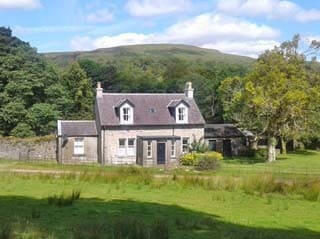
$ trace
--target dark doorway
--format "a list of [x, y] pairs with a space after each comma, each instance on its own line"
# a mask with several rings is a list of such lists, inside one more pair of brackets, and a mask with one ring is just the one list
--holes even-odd
[[166, 144], [164, 143], [157, 143], [157, 164], [165, 164], [166, 154]]
[[232, 149], [231, 140], [223, 140], [223, 155], [227, 157], [231, 157], [232, 155]]

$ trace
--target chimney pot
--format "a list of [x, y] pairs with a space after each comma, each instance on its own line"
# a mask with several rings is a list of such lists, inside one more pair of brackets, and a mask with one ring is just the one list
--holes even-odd
[[192, 87], [192, 82], [187, 82], [185, 86], [185, 94], [187, 98], [193, 98], [193, 94], [194, 90]]
[[103, 89], [101, 87], [101, 82], [97, 82], [96, 95], [97, 98], [102, 98], [103, 96]]

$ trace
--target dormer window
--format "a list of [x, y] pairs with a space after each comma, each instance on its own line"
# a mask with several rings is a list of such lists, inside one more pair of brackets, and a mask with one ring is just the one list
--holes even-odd
[[183, 124], [189, 123], [188, 122], [188, 106], [186, 104], [182, 103], [180, 103], [176, 108], [176, 123]]
[[176, 123], [181, 124], [187, 124], [188, 122], [188, 112], [190, 105], [184, 100], [172, 100], [168, 105], [169, 111], [170, 109], [170, 114], [175, 117]]
[[178, 120], [180, 121], [184, 121], [186, 117], [185, 112], [186, 111], [185, 108], [181, 107], [179, 108], [178, 109]]
[[123, 109], [122, 107], [123, 113], [123, 121], [125, 122], [129, 122], [130, 116], [130, 108], [128, 107], [124, 107]]
[[115, 107], [116, 111], [117, 110], [120, 121], [120, 124], [133, 124], [134, 118], [134, 106], [129, 100], [125, 99], [123, 100], [121, 100]]

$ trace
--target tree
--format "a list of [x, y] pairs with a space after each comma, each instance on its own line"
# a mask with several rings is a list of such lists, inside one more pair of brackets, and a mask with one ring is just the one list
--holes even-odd
[[[54, 132], [54, 131], [56, 127], [56, 122], [59, 117], [59, 113], [55, 108], [54, 106], [49, 104], [44, 103], [40, 103], [38, 104], [34, 104], [29, 110], [26, 116], [27, 121], [28, 123], [31, 127], [34, 132], [38, 135], [47, 135]], [[26, 128], [25, 124], [24, 126], [23, 124], [24, 128]], [[22, 127], [21, 124], [20, 127]]]
[[43, 58], [27, 43], [20, 40], [12, 35], [12, 31], [8, 28], [0, 27], [0, 134], [5, 136], [14, 134], [15, 135], [19, 135], [19, 130], [22, 130], [21, 135], [34, 135], [26, 125], [26, 117], [27, 113], [34, 104], [43, 103], [49, 100], [45, 92], [47, 88], [58, 81], [58, 76], [53, 68], [49, 66]]
[[[284, 132], [298, 133], [304, 131], [308, 125], [309, 120], [315, 112], [314, 103], [319, 101], [318, 86], [311, 85], [308, 79], [305, 64], [305, 58], [286, 45], [266, 52], [260, 56], [253, 70], [243, 78], [231, 79], [226, 79], [220, 88], [221, 95], [225, 101], [224, 105], [227, 116], [238, 123], [242, 127], [252, 131], [258, 134], [267, 136], [268, 140], [268, 160], [273, 162], [276, 158], [275, 147], [277, 142], [277, 138], [282, 136]], [[231, 88], [230, 92], [226, 91], [233, 81], [237, 82], [235, 87]]]
[[72, 106], [69, 113], [69, 117], [75, 119], [81, 119], [86, 118], [90, 119], [93, 118], [93, 104], [94, 100], [91, 79], [87, 77], [86, 72], [80, 68], [80, 65], [76, 62], [69, 67], [62, 77], [64, 86], [68, 93], [69, 99], [73, 100]]

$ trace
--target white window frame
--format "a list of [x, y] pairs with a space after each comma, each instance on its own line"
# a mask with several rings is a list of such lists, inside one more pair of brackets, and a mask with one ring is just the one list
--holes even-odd
[[[127, 155], [129, 156], [133, 156], [135, 155], [135, 151], [136, 147], [134, 146], [136, 146], [136, 142], [135, 138], [128, 138], [127, 143], [128, 141], [127, 148]], [[133, 141], [133, 144], [130, 144], [130, 141]]]
[[[183, 154], [188, 153], [189, 149], [190, 142], [190, 138], [188, 137], [182, 137], [181, 139], [181, 143], [182, 149], [181, 149]], [[184, 143], [185, 138], [187, 140], [187, 144]], [[186, 149], [186, 150], [183, 149], [187, 148]]]
[[149, 140], [147, 142], [147, 158], [152, 158], [152, 142], [153, 141]]
[[124, 105], [120, 107], [120, 124], [133, 124], [133, 120], [134, 110], [132, 106], [127, 103], [124, 104]]
[[[126, 155], [126, 151], [127, 139], [123, 138], [119, 138], [118, 143], [118, 155], [120, 156], [124, 156]], [[124, 145], [120, 144], [122, 140], [123, 143], [124, 141]]]
[[176, 142], [177, 141], [173, 140], [171, 142], [171, 157], [174, 158], [176, 157]]
[[74, 155], [84, 155], [84, 138], [75, 138], [74, 141]]
[[188, 123], [188, 108], [184, 103], [180, 103], [176, 108], [176, 123], [181, 123], [179, 124], [184, 123], [182, 124]]

